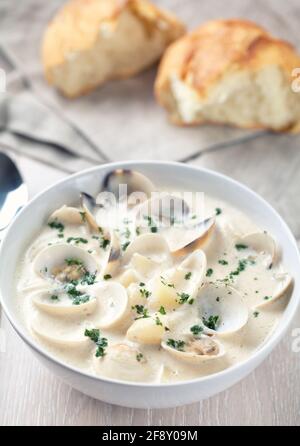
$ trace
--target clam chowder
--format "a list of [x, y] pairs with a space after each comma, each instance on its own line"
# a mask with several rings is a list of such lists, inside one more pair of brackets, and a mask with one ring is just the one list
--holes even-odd
[[241, 212], [226, 203], [204, 194], [201, 207], [194, 193], [184, 198], [180, 192], [157, 192], [150, 179], [137, 172], [118, 170], [107, 175], [103, 182], [103, 192], [95, 199], [83, 191], [74, 206], [65, 205], [54, 211], [25, 252], [16, 274], [16, 304], [21, 318], [34, 339], [59, 359], [66, 363], [98, 376], [127, 381], [165, 383], [193, 379], [220, 371], [246, 359], [270, 336], [287, 303], [292, 279], [281, 263], [280, 250], [272, 236]]

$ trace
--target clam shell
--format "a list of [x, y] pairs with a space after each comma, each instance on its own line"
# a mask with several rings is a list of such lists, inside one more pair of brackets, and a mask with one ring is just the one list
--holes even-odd
[[51, 301], [51, 295], [55, 293], [41, 291], [36, 293], [32, 296], [32, 300], [35, 306], [44, 312], [48, 314], [56, 316], [81, 315], [87, 315], [93, 313], [97, 307], [97, 303], [96, 299], [91, 299], [88, 301], [79, 305], [72, 305], [71, 300], [66, 304], [68, 298], [64, 299], [63, 302], [57, 301]]
[[128, 296], [125, 288], [119, 283], [111, 281], [100, 282], [90, 287], [89, 294], [97, 299], [97, 306], [92, 317], [94, 324], [96, 328], [104, 329], [121, 328], [123, 322], [129, 313]]
[[[129, 206], [134, 205], [149, 198], [151, 194], [155, 189], [153, 183], [144, 175], [139, 172], [131, 170], [125, 169], [117, 169], [110, 172], [104, 177], [102, 189], [111, 193], [121, 201], [127, 197]], [[120, 185], [127, 185], [127, 195], [125, 195], [125, 191], [120, 189]], [[138, 201], [136, 201], [132, 195], [133, 193]]]
[[241, 244], [246, 246], [255, 251], [259, 254], [267, 255], [266, 264], [267, 267], [271, 267], [274, 263], [276, 259], [276, 244], [273, 238], [266, 232], [252, 232], [254, 233], [247, 234], [241, 237], [236, 240], [236, 244]]
[[[198, 296], [197, 303], [199, 310], [199, 316], [205, 326], [204, 328], [206, 333], [222, 335], [230, 334], [239, 330], [248, 322], [248, 309], [239, 292], [232, 287], [223, 285], [207, 284], [200, 289]], [[213, 317], [218, 315], [218, 321], [215, 329], [207, 327], [204, 321], [208, 321], [210, 317]]]
[[[175, 358], [180, 361], [186, 362], [193, 365], [199, 365], [202, 363], [222, 358], [226, 354], [225, 349], [223, 345], [216, 339], [208, 336], [202, 335], [200, 339], [194, 340], [189, 340], [183, 348], [183, 349], [188, 348], [188, 352], [187, 350], [181, 351], [174, 348], [169, 345], [165, 341], [161, 344], [164, 349]], [[208, 346], [217, 349], [215, 353], [211, 353], [205, 354], [203, 353], [199, 354], [200, 348], [196, 348], [196, 343], [204, 345], [204, 350], [201, 351], [209, 350]]]
[[54, 211], [51, 215], [49, 219], [49, 223], [56, 220], [64, 224], [76, 225], [80, 225], [84, 222], [83, 221], [82, 217], [78, 208], [77, 208], [64, 205], [62, 207]]
[[164, 238], [158, 234], [146, 233], [148, 234], [143, 234], [137, 237], [130, 243], [125, 252], [123, 256], [123, 264], [128, 264], [133, 256], [135, 254], [139, 254], [145, 257], [149, 258], [155, 262], [161, 262], [170, 260], [170, 253], [168, 245]]
[[33, 269], [36, 274], [42, 277], [53, 278], [51, 272], [54, 267], [62, 265], [65, 263], [66, 259], [76, 259], [80, 260], [87, 271], [93, 274], [101, 269], [96, 260], [93, 256], [83, 249], [73, 245], [69, 244], [62, 243], [47, 247], [38, 254], [35, 259], [33, 263]]
[[147, 357], [139, 348], [123, 343], [120, 343], [107, 346], [105, 357], [99, 358], [93, 357], [93, 365], [95, 372], [99, 375], [105, 376], [114, 379], [136, 382], [157, 382], [161, 374], [161, 370], [156, 365], [149, 361]]
[[257, 304], [255, 308], [263, 308], [267, 307], [275, 301], [280, 298], [292, 287], [293, 281], [292, 277], [287, 273], [277, 272], [279, 273], [274, 273], [274, 280], [278, 281], [278, 286], [276, 290], [270, 298], [268, 299], [263, 300], [261, 303]]
[[88, 347], [88, 341], [86, 337], [84, 337], [84, 329], [81, 330], [74, 334], [74, 330], [69, 330], [68, 332], [64, 329], [59, 329], [53, 330], [53, 326], [47, 327], [46, 321], [38, 316], [32, 320], [30, 326], [34, 334], [35, 334], [46, 342], [51, 344], [57, 347], [63, 348], [78, 349], [82, 349]]

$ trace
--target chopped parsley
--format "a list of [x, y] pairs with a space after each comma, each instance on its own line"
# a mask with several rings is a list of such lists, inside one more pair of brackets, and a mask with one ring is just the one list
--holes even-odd
[[195, 336], [198, 335], [203, 332], [203, 327], [199, 325], [195, 325], [191, 327], [190, 326], [190, 330]]
[[51, 295], [50, 299], [55, 301], [59, 300], [58, 296], [56, 295]]
[[67, 292], [68, 296], [72, 299], [72, 304], [75, 305], [79, 305], [87, 302], [90, 300], [90, 296], [77, 290], [76, 285], [75, 283], [70, 283], [65, 286], [66, 294]]
[[84, 335], [88, 337], [95, 343], [97, 347], [95, 355], [97, 357], [103, 357], [105, 354], [105, 349], [108, 345], [108, 341], [107, 338], [101, 337], [100, 330], [98, 329], [86, 329], [84, 333]]
[[157, 315], [155, 319], [156, 325], [160, 326], [164, 326], [163, 325], [161, 321]]
[[171, 283], [167, 283], [167, 282], [163, 276], [160, 276], [160, 279], [162, 284], [171, 288], [175, 288], [175, 285]]
[[228, 265], [228, 261], [227, 261], [223, 259], [222, 259], [218, 261], [219, 264], [224, 265]]
[[51, 229], [55, 229], [59, 231], [61, 234], [64, 230], [64, 225], [56, 219], [48, 223], [48, 225]]
[[183, 293], [177, 293], [177, 294], [179, 297], [179, 304], [183, 304], [188, 301], [188, 300], [190, 297], [191, 296], [187, 293], [181, 292]]
[[171, 347], [179, 351], [184, 351], [185, 342], [181, 340], [168, 339], [166, 343], [169, 347]]
[[82, 221], [82, 222], [86, 222], [86, 212], [84, 211], [80, 211], [79, 213], [81, 217]]
[[142, 353], [138, 353], [136, 356], [136, 359], [139, 363], [143, 358], [143, 354]]
[[105, 274], [103, 278], [105, 279], [103, 280], [108, 280], [112, 278], [113, 277], [109, 274]]
[[259, 312], [258, 311], [254, 311], [253, 314], [254, 317], [257, 318], [259, 314]]
[[127, 226], [126, 228], [122, 235], [127, 239], [129, 239], [131, 235], [131, 232], [129, 228]]
[[211, 268], [209, 268], [208, 270], [207, 268], [206, 277], [210, 277], [213, 273], [213, 269]]
[[93, 273], [86, 272], [81, 280], [81, 284], [93, 285], [95, 283], [96, 279], [96, 273], [97, 272]]
[[151, 232], [153, 233], [157, 233], [158, 231], [158, 229], [152, 218], [149, 216], [144, 216], [144, 220], [146, 220], [150, 229]]
[[202, 319], [204, 325], [208, 328], [214, 330], [216, 330], [219, 320], [219, 316], [217, 315], [212, 315], [208, 317], [208, 319], [207, 320], [204, 316]]
[[99, 243], [100, 248], [106, 249], [109, 244], [110, 244], [110, 240], [105, 238], [106, 237], [102, 237], [101, 241], [100, 239], [100, 245]]
[[268, 300], [272, 297], [269, 296], [264, 296], [264, 300]]
[[58, 233], [58, 238], [64, 238], [64, 234], [62, 233]]
[[216, 216], [220, 215], [222, 213], [222, 209], [218, 207], [216, 209], [215, 207], [215, 212]]
[[[146, 298], [150, 297], [152, 293], [148, 290], [146, 288], [140, 288], [139, 291], [142, 296]], [[139, 286], [141, 287], [141, 285]]]
[[130, 243], [130, 241], [128, 241], [124, 243], [123, 242], [122, 246], [121, 246], [123, 251], [127, 251], [126, 250]]
[[239, 244], [235, 244], [235, 248], [239, 251], [243, 250], [248, 249], [248, 246], [244, 244], [240, 243]]
[[84, 263], [80, 260], [75, 258], [67, 258], [66, 260], [65, 258], [65, 263], [69, 266], [75, 265], [82, 266], [83, 264]]
[[192, 274], [192, 272], [188, 272], [185, 276], [185, 280], [189, 280], [191, 278]]
[[76, 244], [83, 243], [83, 244], [87, 244], [88, 242], [88, 240], [84, 238], [80, 237], [68, 237], [67, 242], [67, 243], [71, 243], [72, 241]]
[[162, 306], [161, 306], [158, 311], [160, 314], [165, 315], [166, 315], [166, 311], [164, 307]]
[[134, 319], [146, 318], [150, 317], [148, 313], [148, 310], [142, 305], [137, 305], [139, 304], [132, 306], [132, 309], [135, 310], [138, 315], [140, 315], [141, 316]]

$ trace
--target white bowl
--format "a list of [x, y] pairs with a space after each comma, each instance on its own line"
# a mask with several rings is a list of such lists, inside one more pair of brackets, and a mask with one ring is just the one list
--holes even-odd
[[[122, 162], [98, 166], [69, 177], [46, 190], [37, 196], [20, 212], [11, 225], [2, 243], [0, 255], [0, 291], [3, 308], [13, 327], [34, 353], [49, 369], [67, 383], [86, 394], [109, 403], [138, 408], [163, 408], [192, 403], [211, 396], [226, 389], [236, 383], [247, 375], [262, 362], [278, 343], [286, 331], [296, 311], [299, 302], [300, 272], [300, 258], [296, 242], [289, 228], [275, 210], [265, 201], [255, 193], [241, 184], [216, 172], [171, 162], [146, 162]], [[277, 328], [267, 341], [256, 350], [247, 360], [215, 374], [197, 379], [173, 384], [152, 384], [130, 383], [93, 376], [62, 362], [52, 355], [33, 339], [18, 318], [14, 303], [14, 276], [17, 263], [26, 246], [38, 232], [51, 212], [62, 205], [76, 203], [79, 191], [84, 191], [94, 195], [98, 191], [104, 174], [114, 168], [130, 168], [138, 170], [147, 175], [158, 185], [184, 189], [202, 191], [226, 201], [250, 215], [260, 225], [274, 235], [282, 250], [283, 263], [294, 278], [294, 286], [291, 298]]]

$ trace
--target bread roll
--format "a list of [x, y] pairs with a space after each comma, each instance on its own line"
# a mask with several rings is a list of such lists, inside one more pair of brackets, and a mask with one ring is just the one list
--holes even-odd
[[210, 123], [227, 124], [245, 128], [254, 128], [271, 129], [275, 131], [300, 131], [300, 94], [292, 91], [293, 69], [300, 66], [300, 57], [289, 43], [274, 38], [258, 25], [244, 20], [216, 20], [207, 23], [173, 43], [166, 52], [161, 62], [155, 86], [156, 97], [162, 106], [166, 108], [172, 121], [177, 124], [197, 124]]
[[155, 7], [146, 0], [70, 0], [56, 15], [45, 31], [42, 47], [42, 58], [46, 79], [65, 95], [69, 97], [76, 97], [89, 91], [111, 79], [126, 78], [134, 75], [157, 61], [169, 44], [184, 33], [184, 26], [172, 15]]

